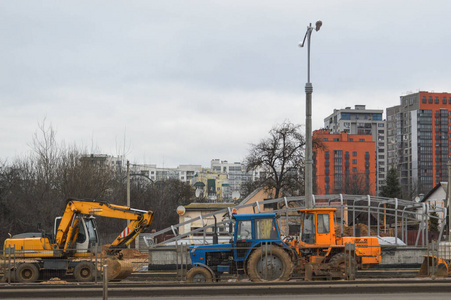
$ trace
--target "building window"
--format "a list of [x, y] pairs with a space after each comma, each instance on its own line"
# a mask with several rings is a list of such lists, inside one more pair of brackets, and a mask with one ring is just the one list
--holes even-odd
[[355, 150], [352, 154], [353, 157], [356, 157], [357, 156], [357, 152]]
[[425, 104], [427, 103], [426, 96], [423, 96], [422, 99], [422, 103]]
[[349, 138], [349, 141], [352, 142], [353, 142], [353, 138]]
[[366, 140], [362, 139], [359, 139], [359, 142], [364, 142]]
[[375, 112], [372, 116], [372, 119], [377, 121], [381, 121], [382, 119], [382, 114], [376, 113]]
[[344, 120], [351, 120], [351, 114], [349, 113], [343, 113], [342, 111], [341, 115], [341, 119]]
[[337, 138], [333, 138], [333, 141], [339, 141], [339, 139]]
[[328, 141], [328, 138], [323, 138], [323, 141]]
[[435, 97], [435, 104], [439, 104], [439, 97]]
[[441, 103], [446, 104], [447, 104], [447, 98], [445, 97], [443, 97], [443, 102]]
[[432, 96], [429, 96], [428, 99], [428, 103], [430, 104], [434, 103], [433, 102]]
[[353, 164], [357, 164], [357, 159], [353, 159], [352, 162]]

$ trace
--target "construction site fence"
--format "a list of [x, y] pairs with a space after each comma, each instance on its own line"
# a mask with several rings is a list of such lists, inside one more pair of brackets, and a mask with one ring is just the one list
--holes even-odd
[[[438, 235], [437, 240], [442, 240], [447, 217], [447, 208], [432, 206], [427, 202], [418, 202], [394, 198], [378, 197], [367, 195], [351, 195], [340, 194], [336, 195], [313, 195], [313, 208], [320, 208], [332, 207], [337, 209], [336, 213], [338, 233], [344, 235], [346, 229], [351, 229], [350, 235], [358, 236], [359, 224], [366, 226], [367, 230], [365, 235], [361, 231], [359, 235], [372, 236], [389, 236], [394, 237], [394, 245], [407, 245], [425, 247], [429, 242], [429, 233], [431, 224], [436, 224]], [[241, 209], [251, 208], [254, 213], [267, 212], [276, 212], [279, 216], [279, 226], [281, 230], [281, 235], [288, 236], [294, 234], [290, 230], [290, 226], [296, 228], [300, 221], [298, 211], [306, 207], [304, 195], [297, 197], [288, 197], [254, 202], [249, 204], [233, 206], [199, 216], [150, 234], [143, 236], [144, 242], [149, 249], [162, 245], [166, 245], [195, 236], [203, 237], [203, 244], [210, 244], [208, 237], [215, 229], [220, 229], [218, 233], [223, 236], [232, 235], [228, 229], [232, 219], [232, 212], [235, 208], [239, 214]], [[417, 231], [415, 241], [409, 241], [408, 231]], [[172, 235], [173, 237], [163, 241], [156, 241], [157, 236]], [[196, 223], [200, 226], [192, 226]], [[185, 230], [188, 226], [189, 230]]]

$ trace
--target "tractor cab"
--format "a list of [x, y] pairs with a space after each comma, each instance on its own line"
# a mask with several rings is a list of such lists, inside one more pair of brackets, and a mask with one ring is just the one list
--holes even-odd
[[335, 244], [335, 208], [316, 208], [314, 209], [303, 209], [298, 211], [300, 214], [301, 227], [300, 236], [300, 246], [305, 247], [322, 247], [320, 246], [328, 247]]
[[279, 244], [282, 243], [280, 236], [275, 213], [262, 213], [258, 214], [252, 214], [232, 215], [236, 222], [233, 243], [234, 253], [237, 261], [245, 259], [251, 250], [256, 246], [263, 243], [275, 243]]

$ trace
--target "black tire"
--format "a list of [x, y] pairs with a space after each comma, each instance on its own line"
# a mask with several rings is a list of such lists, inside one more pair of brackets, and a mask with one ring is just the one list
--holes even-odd
[[291, 277], [293, 270], [293, 264], [289, 254], [283, 249], [280, 247], [271, 245], [268, 247], [260, 247], [253, 251], [247, 262], [247, 274], [252, 282], [265, 282], [288, 281]]
[[38, 268], [35, 264], [29, 263], [23, 263], [18, 266], [16, 272], [16, 278], [19, 282], [28, 283], [37, 281], [39, 277], [39, 272]]
[[187, 274], [187, 278], [186, 281], [192, 283], [206, 283], [213, 282], [213, 276], [209, 270], [203, 267], [202, 267], [197, 266], [190, 269]]
[[92, 263], [88, 262], [79, 262], [75, 267], [73, 273], [76, 280], [76, 281], [81, 282], [92, 282], [94, 279], [94, 266]]
[[[345, 264], [348, 258], [347, 257], [348, 254], [344, 253], [339, 253], [335, 255], [330, 259], [329, 263], [332, 269], [338, 271], [343, 274], [343, 278], [345, 277], [346, 269], [346, 264]], [[354, 256], [352, 255], [349, 257], [351, 258], [350, 262], [351, 270], [351, 276], [353, 273], [354, 277], [357, 271], [357, 262]]]

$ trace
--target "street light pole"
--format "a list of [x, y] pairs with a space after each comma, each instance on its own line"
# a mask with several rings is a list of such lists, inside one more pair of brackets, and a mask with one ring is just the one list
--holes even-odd
[[[305, 167], [305, 204], [306, 208], [313, 208], [313, 183], [312, 172], [313, 168], [312, 147], [312, 97], [313, 87], [310, 81], [310, 45], [311, 35], [313, 28], [311, 22], [308, 27], [302, 43], [298, 43], [300, 47], [304, 47], [305, 42], [307, 38], [308, 55], [307, 72], [307, 82], [305, 86], [306, 98], [306, 150], [305, 154], [306, 158]], [[317, 21], [316, 24], [315, 30], [318, 31], [322, 25], [322, 21]]]
[[451, 208], [450, 210], [451, 204], [451, 157], [449, 157], [449, 159], [447, 163], [448, 173], [447, 195], [447, 199], [448, 217], [448, 239], [450, 243], [451, 241]]

